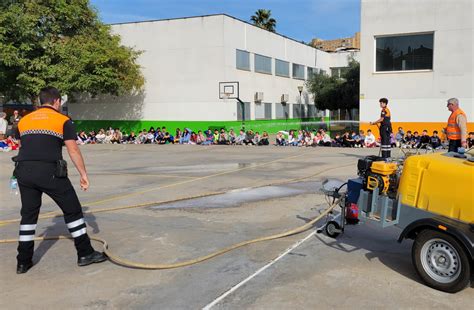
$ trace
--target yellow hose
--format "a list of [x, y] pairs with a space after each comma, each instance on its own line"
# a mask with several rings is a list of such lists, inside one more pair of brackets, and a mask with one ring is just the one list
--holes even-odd
[[[238, 243], [209, 254], [198, 258], [171, 264], [147, 264], [133, 261], [122, 258], [112, 253], [108, 248], [106, 240], [96, 237], [91, 237], [89, 239], [102, 243], [103, 247], [103, 252], [108, 256], [109, 260], [124, 267], [152, 270], [177, 268], [196, 264], [210, 259], [236, 249], [254, 243], [272, 240], [285, 237], [303, 232], [309, 229], [318, 221], [328, 214], [338, 205], [338, 201], [337, 201], [319, 215], [304, 225], [288, 231], [264, 237], [262, 237]], [[71, 237], [59, 236], [53, 237], [38, 237], [34, 239], [35, 241], [48, 240], [53, 240], [72, 239]], [[0, 240], [0, 244], [17, 243], [19, 239], [5, 239]]]

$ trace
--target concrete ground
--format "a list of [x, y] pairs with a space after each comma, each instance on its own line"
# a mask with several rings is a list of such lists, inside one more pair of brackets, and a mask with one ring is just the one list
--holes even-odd
[[[410, 256], [411, 242], [396, 243], [399, 229], [383, 229], [368, 224], [348, 227], [343, 237], [333, 239], [312, 230], [286, 238], [248, 246], [193, 266], [167, 270], [142, 270], [126, 268], [107, 262], [80, 268], [76, 264], [75, 251], [70, 241], [44, 241], [36, 243], [35, 265], [27, 274], [15, 275], [16, 244], [0, 244], [0, 309], [193, 309], [207, 307], [218, 309], [282, 309], [375, 308], [394, 309], [405, 308], [428, 309], [435, 308], [470, 309], [474, 300], [474, 288], [468, 288], [455, 295], [439, 292], [421, 284], [412, 266]], [[238, 242], [295, 228], [315, 217], [327, 206], [318, 190], [323, 179], [329, 177], [343, 180], [356, 175], [356, 159], [379, 150], [326, 148], [195, 146], [167, 145], [89, 145], [82, 148], [91, 180], [91, 190], [78, 193], [86, 211], [94, 212], [86, 216], [89, 234], [106, 239], [112, 251], [125, 258], [143, 263], [173, 263], [198, 257]], [[12, 169], [10, 158], [14, 153], [0, 153], [0, 221], [18, 218], [20, 205], [19, 196], [9, 193], [8, 182]], [[68, 235], [62, 217], [40, 220], [37, 231], [38, 236]], [[0, 225], [0, 239], [17, 238], [18, 223]], [[150, 202], [150, 206], [109, 212], [96, 212], [104, 209]], [[46, 196], [43, 201], [42, 214], [59, 210]], [[168, 201], [212, 192], [217, 195], [175, 202]], [[70, 166], [70, 178], [78, 189], [78, 174]], [[295, 180], [312, 174], [311, 178]]]

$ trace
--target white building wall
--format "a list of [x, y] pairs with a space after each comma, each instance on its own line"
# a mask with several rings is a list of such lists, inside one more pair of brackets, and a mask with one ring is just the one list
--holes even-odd
[[[360, 56], [361, 70], [361, 85], [360, 120], [364, 122], [375, 121], [380, 115], [378, 99], [382, 97], [388, 97], [393, 121], [415, 123], [425, 122], [434, 123], [445, 123], [449, 115], [446, 106], [446, 99], [453, 97], [458, 97], [462, 108], [467, 113], [469, 122], [474, 122], [473, 78], [473, 38], [474, 34], [473, 25], [473, 0], [455, 0], [451, 1], [441, 0], [380, 0], [376, 1], [362, 0], [361, 15], [361, 52]], [[375, 72], [375, 36], [397, 34], [420, 33], [422, 32], [434, 32], [433, 70], [394, 72]]]
[[[235, 100], [219, 100], [218, 83], [228, 81], [239, 81], [241, 100], [251, 103], [251, 119], [255, 119], [254, 96], [255, 92], [264, 92], [264, 102], [272, 102], [273, 118], [275, 114], [274, 103], [279, 103], [282, 94], [289, 94], [291, 103], [313, 103], [305, 89], [301, 98], [297, 87], [305, 84], [304, 80], [275, 76], [275, 58], [290, 62], [291, 75], [291, 62], [323, 69], [328, 73], [332, 62], [347, 64], [347, 55], [328, 54], [280, 35], [266, 31], [226, 15], [209, 16], [112, 25], [113, 32], [121, 36], [122, 44], [142, 51], [139, 61], [146, 81], [143, 94], [125, 98], [117, 98], [109, 96], [86, 100], [71, 104], [69, 108], [71, 114], [75, 119], [90, 120], [151, 120], [228, 121], [237, 119], [237, 104]], [[254, 53], [272, 57], [272, 75], [254, 72]], [[251, 72], [236, 69], [236, 48], [250, 52]]]
[[325, 62], [331, 66], [332, 67], [346, 67], [348, 64], [348, 59], [353, 59], [357, 61], [360, 61], [359, 57], [360, 53], [359, 51], [340, 51], [336, 53], [329, 53], [329, 57], [325, 59]]

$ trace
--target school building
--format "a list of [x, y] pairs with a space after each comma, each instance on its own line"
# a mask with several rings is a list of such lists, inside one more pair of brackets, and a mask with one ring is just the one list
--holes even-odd
[[[306, 81], [314, 74], [335, 72], [339, 68], [348, 66], [349, 57], [358, 58], [358, 51], [331, 53], [322, 51], [282, 35], [264, 30], [246, 22], [224, 14], [117, 24], [112, 25], [113, 32], [121, 36], [122, 44], [143, 51], [138, 60], [146, 81], [143, 92], [132, 96], [116, 97], [110, 96], [80, 97], [68, 104], [68, 111], [80, 128], [93, 129], [109, 126], [135, 130], [165, 125], [168, 129], [188, 127], [195, 130], [211, 127], [222, 127], [238, 129], [244, 124], [247, 129], [274, 132], [282, 129], [297, 128], [304, 122], [327, 120], [329, 114], [325, 111], [318, 111], [315, 107], [313, 98], [306, 88]], [[226, 99], [222, 95], [224, 90], [238, 93], [239, 100], [231, 99], [235, 94]]]
[[405, 0], [385, 0], [371, 1], [361, 0], [361, 47], [360, 62], [361, 66], [360, 85], [360, 120], [362, 129], [378, 132], [376, 126], [369, 126], [369, 122], [377, 120], [380, 115], [379, 98], [384, 97], [388, 98], [395, 132], [400, 125], [405, 130], [429, 130], [429, 135], [434, 130], [440, 130], [445, 127], [450, 113], [445, 105], [448, 98], [455, 97], [459, 99], [461, 108], [466, 112], [468, 120], [468, 130], [474, 131], [473, 69], [474, 65], [473, 39], [474, 35], [473, 20], [473, 0], [456, 0], [450, 1], [428, 0], [417, 1]]

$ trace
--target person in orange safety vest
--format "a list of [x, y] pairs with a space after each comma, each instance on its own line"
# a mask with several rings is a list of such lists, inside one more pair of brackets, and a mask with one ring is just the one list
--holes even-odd
[[466, 143], [467, 135], [467, 117], [464, 111], [459, 108], [459, 102], [457, 98], [450, 98], [447, 102], [447, 107], [451, 114], [448, 119], [447, 127], [445, 129], [445, 133], [449, 142], [448, 152], [457, 152], [458, 148], [462, 147], [467, 148], [467, 141]]

